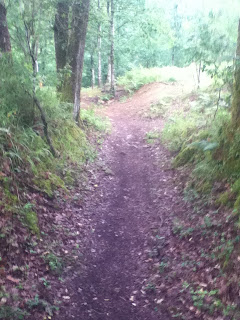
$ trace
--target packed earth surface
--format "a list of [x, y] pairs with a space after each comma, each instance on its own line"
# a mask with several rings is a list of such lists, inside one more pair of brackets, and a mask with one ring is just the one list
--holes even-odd
[[[60, 293], [64, 301], [55, 319], [61, 320], [72, 319], [117, 320], [192, 319], [223, 319], [216, 312], [211, 316], [193, 305], [191, 290], [197, 287], [204, 291], [211, 281], [212, 273], [218, 271], [218, 267], [210, 264], [206, 270], [206, 259], [200, 258], [203, 248], [209, 250], [204, 235], [199, 235], [195, 241], [190, 235], [180, 238], [174, 231], [176, 220], [181, 221], [183, 217], [193, 212], [193, 205], [183, 200], [182, 183], [178, 172], [172, 168], [172, 155], [159, 141], [155, 143], [147, 134], [164, 127], [164, 117], [153, 119], [145, 116], [151, 105], [158, 103], [159, 99], [166, 97], [173, 99], [171, 108], [180, 108], [177, 98], [184, 94], [186, 89], [181, 84], [155, 83], [143, 87], [131, 97], [112, 100], [97, 110], [100, 114], [108, 117], [112, 124], [111, 132], [104, 141], [97, 161], [92, 168], [91, 189], [88, 193], [82, 209], [74, 213], [84, 217], [84, 221], [88, 223], [88, 230], [83, 240], [82, 259], [80, 265], [70, 271]], [[211, 305], [211, 296], [208, 301]], [[202, 247], [198, 242], [202, 241]]]

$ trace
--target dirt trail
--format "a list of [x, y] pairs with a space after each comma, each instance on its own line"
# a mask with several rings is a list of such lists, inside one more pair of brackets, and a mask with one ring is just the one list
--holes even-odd
[[[66, 305], [57, 319], [106, 320], [138, 320], [157, 319], [166, 320], [171, 319], [168, 311], [164, 307], [156, 309], [156, 301], [147, 294], [146, 284], [151, 272], [151, 267], [149, 263], [149, 250], [152, 232], [156, 232], [160, 239], [165, 239], [158, 245], [156, 254], [160, 255], [171, 242], [171, 225], [172, 213], [184, 211], [184, 205], [180, 194], [175, 187], [173, 180], [174, 175], [170, 167], [170, 156], [163, 146], [151, 146], [146, 143], [145, 137], [147, 132], [163, 125], [162, 120], [154, 121], [147, 120], [140, 116], [141, 112], [148, 109], [151, 103], [157, 103], [161, 97], [176, 97], [182, 94], [183, 90], [182, 86], [157, 83], [143, 87], [137, 94], [123, 103], [115, 101], [102, 111], [112, 120], [112, 132], [103, 145], [99, 164], [106, 169], [97, 173], [95, 191], [87, 201], [84, 213], [90, 220], [92, 231], [89, 235], [87, 247], [84, 253], [84, 267], [79, 274], [78, 270], [71, 274], [67, 292], [71, 297], [71, 303]], [[168, 292], [168, 299], [174, 299], [174, 295]]]

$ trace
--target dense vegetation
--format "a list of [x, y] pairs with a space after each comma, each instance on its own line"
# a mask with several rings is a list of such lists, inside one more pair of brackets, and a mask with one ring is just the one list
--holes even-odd
[[[10, 282], [22, 286], [14, 276], [23, 272], [28, 279], [28, 268], [13, 271], [20, 256], [26, 255], [26, 243], [46, 241], [40, 225], [48, 224], [41, 217], [42, 212], [36, 194], [48, 199], [68, 197], [71, 189], [75, 186], [85, 164], [94, 160], [97, 155], [97, 148], [102, 140], [101, 135], [109, 129], [108, 121], [95, 115], [98, 102], [113, 98], [118, 88], [122, 87], [129, 93], [150, 82], [161, 81], [174, 83], [179, 80], [179, 69], [190, 66], [195, 69], [194, 79], [196, 90], [181, 100], [181, 108], [168, 119], [160, 138], [176, 155], [173, 164], [175, 168], [191, 169], [191, 177], [185, 189], [206, 195], [213, 194], [215, 205], [232, 207], [233, 224], [240, 225], [240, 161], [239, 154], [240, 132], [240, 71], [239, 67], [240, 45], [240, 30], [237, 44], [237, 36], [240, 7], [238, 1], [211, 1], [207, 4], [194, 4], [187, 0], [182, 2], [161, 0], [84, 0], [80, 1], [70, 0], [0, 0], [0, 211], [0, 274], [11, 273]], [[14, 301], [13, 294], [8, 286], [0, 282], [0, 319], [24, 319], [36, 303], [51, 317], [54, 308], [44, 301], [38, 299], [38, 290], [33, 290], [36, 298], [30, 297], [25, 307]], [[92, 106], [83, 110], [80, 106], [80, 88], [98, 87], [96, 99], [92, 99]], [[62, 268], [54, 248], [43, 259], [56, 274]], [[151, 110], [151, 117], [163, 116], [171, 103], [160, 103]], [[211, 85], [206, 89], [205, 74], [211, 79]], [[14, 307], [4, 305], [8, 298]], [[31, 257], [25, 257], [25, 265], [29, 263]], [[154, 140], [161, 134], [153, 132]], [[90, 91], [82, 89], [84, 95]], [[27, 251], [34, 251], [34, 246]]]

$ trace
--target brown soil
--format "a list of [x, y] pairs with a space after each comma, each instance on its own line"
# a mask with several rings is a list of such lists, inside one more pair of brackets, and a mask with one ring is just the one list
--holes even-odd
[[[146, 143], [146, 133], [162, 125], [162, 120], [154, 121], [147, 120], [140, 116], [141, 111], [147, 110], [152, 103], [157, 103], [162, 96], [179, 96], [183, 91], [182, 87], [167, 84], [155, 83], [144, 87], [130, 99], [123, 103], [115, 101], [101, 112], [110, 118], [112, 123], [112, 132], [106, 140], [102, 148], [99, 162], [104, 162], [108, 170], [97, 172], [95, 191], [88, 199], [84, 213], [91, 221], [92, 231], [89, 235], [87, 247], [84, 253], [84, 263], [85, 267], [80, 276], [76, 274], [69, 275], [69, 280], [67, 294], [72, 298], [66, 304], [58, 319], [109, 319], [114, 320], [159, 319], [159, 314], [153, 305], [152, 298], [147, 295], [151, 288], [147, 281], [150, 275], [151, 262], [149, 244], [152, 232], [158, 230], [161, 237], [169, 237], [171, 233], [169, 221], [174, 211], [181, 211], [184, 204], [179, 193], [175, 188], [173, 179], [174, 175], [170, 167], [171, 160], [169, 154], [162, 145], [152, 146]], [[170, 319], [169, 312], [163, 308], [161, 312], [161, 320]], [[164, 242], [162, 248], [155, 254], [159, 255], [168, 243]]]

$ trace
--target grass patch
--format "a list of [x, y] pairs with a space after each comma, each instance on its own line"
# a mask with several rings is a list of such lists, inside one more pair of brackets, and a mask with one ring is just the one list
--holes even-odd
[[151, 104], [149, 111], [144, 114], [145, 117], [148, 118], [152, 119], [161, 118], [165, 118], [166, 115], [169, 108], [171, 104], [172, 99], [170, 98], [166, 98], [161, 100], [157, 103], [153, 104]]
[[97, 87], [92, 88], [90, 87], [88, 88], [82, 88], [81, 91], [82, 95], [91, 98], [98, 96], [99, 98], [102, 94], [101, 89]]
[[110, 125], [110, 121], [106, 118], [100, 117], [96, 115], [94, 108], [90, 109], [82, 109], [81, 112], [81, 118], [82, 120], [87, 126], [92, 128], [100, 132], [105, 133], [109, 132], [111, 126]]
[[152, 144], [153, 144], [158, 141], [160, 137], [160, 133], [156, 130], [152, 131], [151, 131], [147, 133], [145, 138], [147, 142], [147, 143]]
[[123, 77], [118, 78], [118, 85], [124, 87], [124, 89], [130, 92], [137, 90], [144, 85], [147, 84], [154, 82], [162, 81], [162, 73], [160, 68], [154, 68], [150, 69], [144, 68], [138, 68], [127, 72]]
[[[118, 85], [124, 87], [125, 90], [131, 92], [135, 91], [142, 87], [143, 85], [156, 82], [170, 82], [168, 83], [182, 82], [185, 84], [189, 84], [189, 86], [193, 87], [192, 82], [193, 77], [195, 74], [195, 65], [191, 65], [185, 68], [172, 67], [152, 68], [135, 68], [129, 71], [123, 76], [119, 77], [117, 80]], [[203, 75], [202, 82], [205, 86], [210, 86], [211, 80], [207, 76]]]

